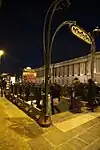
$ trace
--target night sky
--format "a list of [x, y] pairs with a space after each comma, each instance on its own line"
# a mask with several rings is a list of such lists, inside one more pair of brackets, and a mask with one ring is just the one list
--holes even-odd
[[[2, 5], [0, 11], [0, 49], [4, 49], [5, 51], [5, 55], [2, 60], [2, 64], [1, 68], [3, 72], [7, 72], [18, 73], [23, 67], [30, 66], [33, 68], [37, 68], [38, 67], [43, 66], [43, 55], [42, 36], [44, 19], [46, 11], [49, 6], [53, 1], [54, 0], [3, 0]], [[69, 8], [64, 8], [63, 10], [59, 10], [55, 12], [52, 23], [52, 30], [53, 30], [60, 24], [64, 21], [67, 20], [76, 20], [78, 25], [85, 29], [87, 32], [91, 32], [96, 26], [100, 26], [100, 6], [99, 1], [95, 0], [96, 1], [86, 0], [72, 0]], [[73, 35], [68, 27], [69, 26], [65, 26], [58, 33], [53, 46], [52, 57], [52, 62], [57, 62], [70, 59], [79, 56], [86, 55], [90, 50], [90, 46], [79, 39]], [[97, 51], [99, 51], [100, 49], [100, 34], [96, 35], [95, 34], [96, 40]]]

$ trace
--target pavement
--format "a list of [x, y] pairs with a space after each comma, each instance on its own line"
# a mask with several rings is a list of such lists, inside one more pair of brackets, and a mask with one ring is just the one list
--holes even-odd
[[73, 114], [70, 112], [65, 112], [52, 116], [52, 118], [53, 124], [48, 128], [42, 128], [33, 120], [20, 110], [18, 108], [5, 98], [0, 98], [0, 150], [38, 150], [36, 149], [43, 150], [100, 150], [100, 112], [91, 113], [91, 112], [87, 113]]

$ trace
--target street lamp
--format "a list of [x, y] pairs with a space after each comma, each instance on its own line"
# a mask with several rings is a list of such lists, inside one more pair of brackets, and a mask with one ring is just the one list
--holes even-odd
[[[43, 102], [43, 111], [40, 116], [38, 120], [38, 122], [41, 126], [45, 126], [45, 127], [50, 125], [52, 123], [51, 118], [52, 113], [51, 110], [51, 101], [49, 96], [48, 98], [48, 89], [49, 91], [48, 82], [49, 78], [48, 78], [50, 67], [51, 57], [50, 59], [51, 55], [50, 53], [51, 33], [51, 27], [52, 19], [54, 14], [57, 9], [57, 7], [60, 3], [64, 1], [65, 0], [55, 0], [50, 6], [48, 10], [47, 11], [45, 18], [44, 24], [43, 35], [43, 42], [44, 54], [44, 58], [45, 74], [45, 100]], [[46, 25], [48, 18], [48, 16], [50, 12], [51, 12], [48, 24], [47, 33], [47, 37], [46, 34]], [[69, 5], [69, 0], [66, 0], [68, 7]], [[47, 38], [47, 42], [46, 44], [46, 40]]]
[[[66, 25], [71, 25], [72, 24], [76, 25], [76, 21], [64, 21], [63, 23], [58, 26], [53, 35], [51, 40], [50, 49], [50, 63], [51, 65], [51, 60], [52, 48], [56, 35], [61, 28]], [[54, 82], [54, 63], [53, 65], [53, 84]]]
[[0, 50], [0, 63], [1, 65], [1, 60], [3, 54], [4, 56], [4, 51], [2, 50]]
[[100, 30], [98, 26], [94, 29], [93, 28], [93, 32], [100, 32]]
[[89, 33], [92, 39], [91, 50], [91, 79], [94, 80], [94, 66], [95, 58], [96, 46], [95, 41], [94, 32], [100, 32], [100, 30], [97, 26], [96, 28], [92, 30], [92, 33]]

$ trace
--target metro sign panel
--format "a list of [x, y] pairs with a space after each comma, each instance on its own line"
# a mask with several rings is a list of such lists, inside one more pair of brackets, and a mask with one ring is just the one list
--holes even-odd
[[71, 32], [76, 36], [85, 42], [91, 45], [92, 43], [92, 39], [91, 38], [86, 31], [78, 26], [74, 25], [72, 25], [71, 28]]

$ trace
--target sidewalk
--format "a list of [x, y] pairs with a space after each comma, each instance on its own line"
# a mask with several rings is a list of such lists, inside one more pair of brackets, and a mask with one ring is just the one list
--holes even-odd
[[39, 149], [40, 150], [99, 150], [100, 148], [100, 113], [95, 113], [77, 114], [73, 114], [69, 112], [62, 113], [58, 115], [55, 115], [52, 117], [53, 123], [50, 128], [43, 128], [39, 127], [37, 123], [20, 110], [10, 102], [4, 98], [0, 98], [0, 150], [35, 150]]

